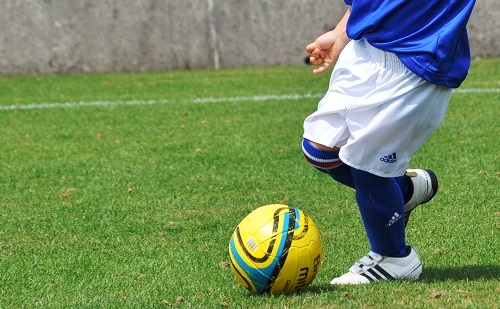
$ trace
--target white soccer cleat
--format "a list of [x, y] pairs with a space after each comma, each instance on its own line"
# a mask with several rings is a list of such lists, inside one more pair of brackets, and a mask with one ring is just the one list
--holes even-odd
[[412, 182], [414, 191], [412, 196], [410, 200], [405, 204], [405, 223], [408, 223], [409, 216], [411, 211], [419, 205], [424, 204], [428, 202], [434, 197], [437, 192], [438, 188], [438, 182], [437, 178], [435, 174], [432, 170], [414, 169], [408, 169], [406, 172], [406, 176], [410, 178]]
[[422, 264], [417, 253], [413, 248], [409, 247], [409, 253], [404, 257], [390, 257], [382, 256], [371, 251], [357, 262], [350, 268], [348, 273], [334, 279], [330, 283], [333, 285], [344, 285], [365, 284], [382, 280], [414, 280], [419, 279], [422, 273]]

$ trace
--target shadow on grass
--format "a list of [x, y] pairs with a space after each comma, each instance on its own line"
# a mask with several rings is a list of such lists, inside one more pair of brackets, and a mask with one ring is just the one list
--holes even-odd
[[424, 268], [422, 276], [421, 281], [427, 281], [429, 282], [455, 280], [468, 280], [491, 279], [496, 279], [500, 278], [500, 265], [472, 265], [470, 266], [466, 266], [455, 268]]
[[[428, 282], [462, 280], [467, 280], [496, 279], [500, 278], [500, 265], [484, 265], [482, 266], [467, 266], [455, 268], [425, 268], [421, 279], [416, 282]], [[338, 286], [333, 286], [327, 283], [323, 284], [316, 284], [314, 283], [306, 289], [306, 293], [317, 294], [326, 293], [331, 291], [338, 290]]]

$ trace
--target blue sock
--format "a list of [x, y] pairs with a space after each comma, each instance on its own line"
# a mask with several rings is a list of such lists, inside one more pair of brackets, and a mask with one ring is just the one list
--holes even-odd
[[[331, 176], [335, 181], [352, 188], [356, 188], [351, 173], [351, 167], [345, 164], [340, 160], [338, 151], [329, 151], [320, 149], [313, 146], [309, 140], [303, 139], [302, 145], [304, 156], [308, 162], [312, 164], [318, 170]], [[413, 192], [412, 187], [408, 186], [410, 182], [405, 175], [395, 178], [402, 192], [405, 199], [405, 203], [410, 199]]]
[[351, 173], [351, 168], [340, 160], [338, 151], [333, 150], [329, 151], [317, 148], [307, 139], [303, 139], [302, 146], [303, 151], [305, 159], [317, 169], [320, 171], [329, 175], [336, 181], [352, 188], [354, 188], [354, 184]]
[[336, 168], [328, 171], [328, 174], [336, 181], [342, 184], [352, 188], [355, 188], [355, 186], [353, 178], [351, 172], [351, 167], [346, 164], [342, 164]]
[[386, 178], [377, 176], [367, 172], [351, 168], [351, 172], [356, 189], [356, 198], [364, 225], [367, 236], [371, 246], [371, 251], [385, 256], [400, 257], [406, 254], [405, 232], [404, 213], [404, 198], [398, 182], [395, 178]]
[[413, 194], [413, 185], [411, 181], [406, 175], [401, 176], [397, 177], [394, 178], [398, 184], [403, 195], [405, 205], [410, 199]]

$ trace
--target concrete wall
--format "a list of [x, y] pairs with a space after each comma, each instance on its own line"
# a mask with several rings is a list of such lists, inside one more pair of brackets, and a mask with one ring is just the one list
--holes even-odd
[[500, 0], [477, 0], [471, 17], [469, 21], [469, 33], [471, 46], [472, 57], [500, 57]]
[[[0, 75], [52, 74], [59, 73], [166, 70], [177, 69], [280, 65], [301, 65], [305, 55], [304, 46], [337, 22], [346, 8], [341, 0], [170, 0], [0, 0]], [[500, 0], [478, 0], [469, 25], [473, 57], [500, 57]]]

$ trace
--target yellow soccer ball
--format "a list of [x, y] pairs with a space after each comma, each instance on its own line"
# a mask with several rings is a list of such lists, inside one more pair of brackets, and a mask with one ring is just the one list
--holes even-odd
[[303, 291], [313, 280], [320, 269], [323, 256], [323, 249], [319, 229], [310, 217], [298, 208], [285, 205], [273, 204], [257, 208], [245, 217], [236, 228], [230, 240], [229, 247], [229, 252], [232, 271], [239, 283], [253, 294], [270, 294], [277, 295]]

